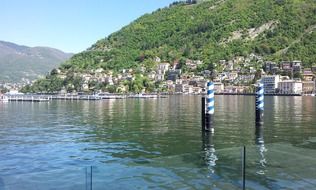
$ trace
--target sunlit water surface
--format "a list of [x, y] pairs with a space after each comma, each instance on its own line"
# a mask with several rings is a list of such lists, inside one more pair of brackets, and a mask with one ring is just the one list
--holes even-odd
[[242, 184], [241, 171], [241, 147], [245, 145], [247, 149], [246, 168], [246, 188], [251, 189], [316, 189], [316, 125], [316, 97], [265, 97], [264, 125], [259, 128], [254, 125], [254, 96], [216, 96], [215, 111], [215, 135], [201, 133], [201, 96], [171, 96], [161, 99], [134, 99], [91, 101], [54, 101], [46, 103], [14, 102], [4, 103], [0, 101], [0, 189], [76, 189], [96, 189], [240, 189]]

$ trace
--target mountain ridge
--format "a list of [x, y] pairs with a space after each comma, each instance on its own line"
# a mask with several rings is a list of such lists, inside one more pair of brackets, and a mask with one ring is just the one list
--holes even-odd
[[10, 83], [16, 82], [18, 83], [33, 80], [37, 78], [41, 75], [45, 75], [48, 72], [54, 68], [59, 66], [63, 62], [71, 57], [73, 54], [69, 53], [65, 53], [55, 48], [48, 47], [42, 46], [30, 47], [23, 45], [19, 45], [14, 43], [0, 40], [0, 82], [12, 82]]

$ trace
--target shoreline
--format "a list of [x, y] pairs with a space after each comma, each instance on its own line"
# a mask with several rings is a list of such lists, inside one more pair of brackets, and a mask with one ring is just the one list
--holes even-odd
[[[0, 99], [1, 102], [14, 101], [19, 101], [40, 102], [44, 102], [52, 100], [95, 100], [118, 99], [151, 99], [168, 98], [168, 96], [176, 95], [187, 96], [202, 96], [207, 95], [203, 93], [201, 94], [185, 94], [181, 93], [175, 94], [162, 93], [140, 94], [116, 94], [112, 93], [114, 94], [100, 95], [70, 95], [72, 94], [59, 95], [53, 94], [55, 95], [49, 94], [30, 94], [8, 95], [2, 95]], [[254, 96], [257, 94], [253, 93], [215, 93], [215, 95], [220, 96]], [[308, 96], [313, 97], [316, 95], [310, 94], [263, 94], [266, 96]]]
[[[239, 95], [250, 96], [254, 96], [257, 94], [255, 93], [215, 93], [215, 95]], [[301, 94], [264, 94], [264, 96], [304, 96]], [[311, 96], [310, 94], [309, 96]]]

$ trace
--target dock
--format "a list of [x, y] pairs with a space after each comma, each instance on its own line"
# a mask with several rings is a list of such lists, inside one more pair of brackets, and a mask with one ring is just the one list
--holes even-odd
[[50, 99], [55, 100], [101, 100], [102, 98], [98, 96], [94, 95], [54, 95], [50, 96]]
[[21, 95], [12, 96], [14, 95], [8, 95], [10, 96], [5, 96], [6, 101], [13, 102], [11, 101], [24, 102], [48, 102], [50, 100], [49, 97], [45, 96], [35, 96]]
[[125, 99], [130, 98], [149, 99], [162, 98], [166, 98], [167, 96], [158, 95], [154, 94], [132, 94], [128, 95], [122, 94], [124, 95], [118, 94], [113, 94], [93, 95], [73, 95], [69, 94], [61, 95], [54, 95], [40, 94], [42, 95], [36, 94], [20, 94], [18, 95], [5, 95], [1, 96], [0, 101], [3, 102], [46, 102], [54, 100], [60, 100], [77, 101], [84, 100], [91, 101], [95, 101], [111, 99]]

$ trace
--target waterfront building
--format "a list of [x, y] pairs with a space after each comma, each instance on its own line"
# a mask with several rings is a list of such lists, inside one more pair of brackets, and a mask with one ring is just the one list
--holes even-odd
[[302, 75], [304, 80], [307, 81], [312, 81], [313, 80], [315, 76], [311, 70], [310, 68], [305, 68], [307, 69], [304, 69], [303, 75]]
[[10, 91], [4, 94], [9, 95], [22, 95], [24, 94], [20, 92], [16, 89], [10, 89]]
[[192, 87], [197, 87], [198, 85], [198, 84], [197, 80], [189, 80], [189, 85], [194, 86]]
[[186, 79], [182, 79], [182, 84], [187, 85], [189, 85], [189, 80], [185, 78]]
[[207, 81], [205, 79], [197, 81], [197, 86], [204, 89], [206, 85]]
[[234, 86], [225, 86], [224, 92], [227, 93], [236, 93], [236, 87]]
[[[178, 93], [191, 94], [194, 92], [194, 87], [190, 85], [186, 84], [175, 84], [175, 93]], [[196, 91], [198, 90], [196, 89], [195, 89]], [[199, 88], [198, 86], [197, 88]]]
[[302, 83], [301, 81], [289, 80], [283, 80], [285, 81], [280, 81], [278, 85], [279, 92], [282, 94], [301, 94], [303, 89]]
[[224, 84], [220, 82], [214, 82], [214, 89], [216, 93], [220, 93], [224, 91]]
[[302, 84], [302, 93], [305, 94], [310, 94], [314, 93], [315, 87], [315, 81], [303, 81]]
[[236, 86], [236, 93], [245, 93], [246, 90], [244, 89], [247, 89], [247, 86]]
[[193, 87], [193, 93], [196, 94], [201, 94], [202, 92], [202, 88], [198, 87]]
[[178, 83], [180, 84], [175, 84], [175, 93], [182, 93], [183, 91], [183, 84]]
[[275, 93], [277, 88], [278, 88], [278, 84], [280, 80], [280, 75], [267, 75], [262, 77], [262, 82], [264, 85], [264, 89], [265, 93]]
[[229, 72], [228, 75], [228, 80], [233, 81], [238, 77], [238, 73], [236, 72]]
[[244, 93], [246, 88], [248, 87], [242, 86], [226, 86], [224, 90], [225, 93]]

